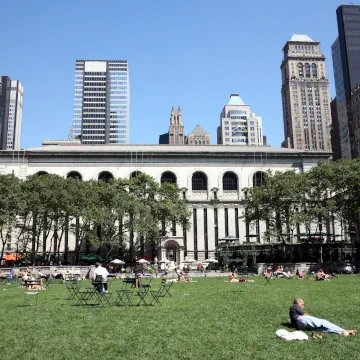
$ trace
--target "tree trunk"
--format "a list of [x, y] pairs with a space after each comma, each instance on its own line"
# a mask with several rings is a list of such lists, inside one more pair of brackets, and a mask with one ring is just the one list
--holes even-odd
[[79, 263], [80, 253], [81, 243], [79, 237], [80, 239], [80, 225], [79, 218], [77, 215], [76, 219], [75, 236], [75, 264], [78, 265]]
[[69, 217], [70, 216], [66, 215], [65, 220], [65, 237], [64, 254], [64, 260], [65, 264], [68, 264], [68, 249], [69, 231]]
[[36, 237], [37, 221], [37, 215], [35, 214], [33, 215], [32, 230], [32, 239], [31, 256], [31, 263], [34, 267], [35, 265], [35, 261], [36, 247], [36, 243], [37, 235]]

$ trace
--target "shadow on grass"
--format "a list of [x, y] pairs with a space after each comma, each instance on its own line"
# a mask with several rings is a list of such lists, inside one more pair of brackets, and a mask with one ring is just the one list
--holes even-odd
[[289, 322], [282, 322], [281, 325], [286, 328], [293, 330], [296, 330], [293, 325]]

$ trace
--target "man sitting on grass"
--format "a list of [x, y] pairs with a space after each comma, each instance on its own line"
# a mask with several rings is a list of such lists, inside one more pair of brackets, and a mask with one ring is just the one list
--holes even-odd
[[[336, 325], [333, 324], [326, 320], [317, 318], [310, 315], [304, 312], [304, 302], [301, 298], [296, 298], [293, 305], [290, 309], [289, 315], [292, 325], [296, 327], [297, 329], [302, 330], [308, 329], [309, 330], [318, 330], [325, 333], [335, 333], [343, 336], [356, 335], [358, 331], [354, 330], [345, 330]], [[319, 334], [313, 334], [317, 337], [319, 337]]]

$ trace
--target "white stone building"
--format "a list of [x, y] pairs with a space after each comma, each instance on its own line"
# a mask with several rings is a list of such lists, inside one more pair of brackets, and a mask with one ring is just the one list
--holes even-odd
[[[185, 255], [200, 260], [214, 256], [218, 240], [228, 235], [239, 239], [240, 243], [248, 242], [264, 242], [262, 234], [265, 230], [265, 224], [261, 223], [254, 227], [248, 227], [240, 217], [244, 209], [244, 194], [242, 189], [251, 186], [262, 177], [262, 173], [269, 169], [274, 171], [294, 169], [299, 172], [306, 171], [321, 161], [328, 161], [332, 153], [302, 151], [291, 149], [266, 147], [213, 145], [194, 146], [148, 145], [69, 145], [65, 142], [56, 144], [53, 142], [46, 146], [19, 151], [0, 151], [0, 174], [12, 173], [23, 179], [30, 175], [42, 172], [56, 174], [67, 178], [72, 171], [80, 174], [82, 180], [97, 179], [110, 174], [115, 178], [129, 178], [133, 172], [142, 172], [151, 176], [160, 183], [166, 178], [175, 180], [181, 190], [181, 196], [188, 201], [188, 206], [192, 209], [191, 229], [184, 231], [179, 224], [174, 232], [169, 231], [167, 237], [162, 239], [158, 252], [159, 261], [165, 257], [171, 258], [177, 263], [182, 263]], [[69, 233], [69, 251], [74, 251], [74, 240]]]

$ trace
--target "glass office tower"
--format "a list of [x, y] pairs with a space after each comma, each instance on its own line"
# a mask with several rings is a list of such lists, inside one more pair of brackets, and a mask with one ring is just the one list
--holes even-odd
[[69, 138], [72, 139], [80, 138], [83, 144], [129, 144], [129, 110], [130, 98], [128, 68], [128, 64], [126, 60], [110, 60], [106, 61], [86, 60], [77, 60], [75, 74], [74, 111], [73, 123], [70, 132]]
[[347, 158], [356, 157], [355, 141], [354, 136], [354, 126], [353, 121], [359, 121], [353, 118], [352, 109], [352, 92], [360, 82], [360, 5], [341, 5], [336, 9], [338, 28], [338, 39], [333, 43], [332, 51], [336, 90], [337, 109], [339, 124], [339, 131], [342, 157]]

